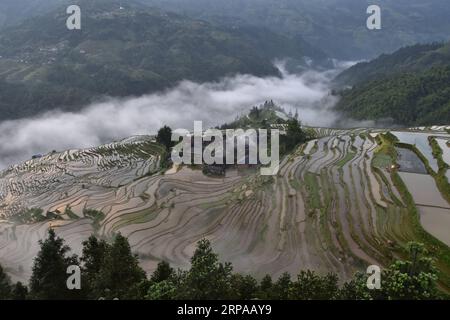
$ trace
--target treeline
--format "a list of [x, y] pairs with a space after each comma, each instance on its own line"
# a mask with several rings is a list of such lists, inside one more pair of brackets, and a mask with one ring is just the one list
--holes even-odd
[[[260, 282], [252, 276], [233, 272], [232, 264], [219, 262], [219, 256], [213, 250], [208, 240], [200, 240], [191, 259], [191, 266], [189, 270], [176, 269], [164, 261], [159, 263], [156, 270], [149, 278], [139, 264], [138, 256], [133, 254], [126, 238], [118, 233], [111, 242], [91, 236], [83, 245], [81, 258], [70, 254], [70, 248], [50, 228], [47, 239], [40, 241], [40, 250], [34, 262], [28, 288], [21, 283], [12, 284], [4, 271], [0, 266], [0, 299], [137, 299], [141, 300], [202, 299], [236, 299], [240, 300], [259, 299], [275, 300], [280, 299], [304, 300], [315, 299], [323, 300], [338, 299], [362, 300], [371, 299], [436, 299], [446, 297], [436, 289], [437, 271], [422, 245], [413, 242], [408, 245], [410, 259], [405, 261], [397, 261], [381, 272], [381, 288], [369, 290], [367, 286], [368, 275], [364, 273], [357, 273], [354, 278], [340, 286], [338, 276], [332, 273], [321, 275], [309, 270], [300, 272], [294, 280], [289, 273], [284, 273], [276, 280], [267, 274]], [[81, 289], [68, 290], [67, 279], [72, 275], [67, 273], [69, 266], [79, 266], [81, 273]]]

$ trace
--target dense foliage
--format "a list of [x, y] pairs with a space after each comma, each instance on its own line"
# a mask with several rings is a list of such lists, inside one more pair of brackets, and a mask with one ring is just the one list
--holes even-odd
[[338, 75], [334, 82], [341, 99], [335, 108], [353, 118], [364, 120], [388, 120], [397, 124], [409, 126], [422, 125], [445, 125], [450, 123], [450, 43], [435, 43], [431, 44], [416, 45], [403, 48], [392, 54], [385, 54], [372, 61], [357, 64]]
[[[371, 0], [261, 0], [254, 1], [241, 0], [135, 0], [141, 3], [229, 27], [245, 27], [249, 25], [270, 30], [276, 33], [288, 35], [304, 46], [306, 55], [312, 57], [319, 57], [319, 51], [313, 48], [320, 48], [332, 57], [344, 60], [352, 60], [373, 57], [384, 52], [391, 52], [402, 46], [422, 42], [427, 42], [447, 39], [450, 23], [448, 18], [450, 3], [446, 0], [425, 1], [421, 0], [379, 0], [375, 2]], [[0, 5], [0, 28], [43, 13], [65, 2], [72, 4], [73, 0], [1, 0]], [[378, 3], [382, 9], [382, 30], [373, 31], [367, 30], [365, 23], [367, 6]], [[121, 3], [124, 4], [132, 2], [128, 0]]]
[[173, 147], [174, 143], [172, 140], [172, 130], [170, 127], [166, 126], [163, 127], [159, 129], [157, 134], [156, 139], [157, 142], [165, 147], [167, 151], [170, 151], [171, 147]]
[[445, 67], [435, 67], [424, 72], [408, 73], [402, 73], [376, 80], [365, 82], [341, 93], [342, 97], [336, 108], [357, 119], [391, 119], [397, 124], [401, 124], [410, 126], [417, 125], [444, 125], [450, 123], [450, 65]]
[[[338, 276], [332, 273], [321, 275], [311, 270], [301, 271], [294, 279], [286, 272], [274, 281], [268, 274], [259, 282], [252, 276], [235, 273], [231, 264], [220, 262], [218, 254], [214, 252], [208, 239], [199, 241], [191, 260], [191, 268], [187, 270], [174, 269], [165, 261], [160, 262], [149, 280], [138, 264], [138, 257], [132, 253], [127, 239], [118, 233], [110, 243], [92, 236], [83, 243], [82, 257], [69, 256], [70, 248], [64, 245], [64, 240], [57, 237], [54, 231], [50, 230], [47, 239], [40, 242], [41, 250], [36, 258], [30, 283], [30, 292], [20, 283], [12, 285], [6, 274], [0, 266], [0, 299], [148, 299], [152, 300], [167, 299], [270, 299], [317, 300], [340, 299], [431, 299], [445, 298], [436, 288], [437, 274], [433, 260], [429, 258], [423, 246], [416, 243], [410, 243], [407, 248], [411, 257], [405, 261], [396, 261], [381, 273], [381, 289], [369, 290], [367, 286], [368, 275], [358, 272], [354, 278], [340, 286]], [[68, 290], [66, 286], [66, 267], [70, 264], [80, 265], [82, 278], [80, 290]]]

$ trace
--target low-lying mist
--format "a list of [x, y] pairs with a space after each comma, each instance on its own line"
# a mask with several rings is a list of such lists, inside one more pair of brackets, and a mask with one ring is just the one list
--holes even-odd
[[120, 99], [111, 99], [107, 101], [90, 105], [76, 113], [53, 111], [34, 118], [0, 122], [0, 168], [29, 159], [34, 154], [45, 154], [53, 150], [60, 151], [73, 148], [84, 148], [94, 146], [139, 134], [154, 134], [162, 125], [168, 125], [174, 128], [192, 129], [194, 120], [204, 120], [204, 127], [219, 125], [233, 120], [239, 115], [247, 112], [252, 106], [260, 104], [267, 100], [273, 100], [287, 111], [298, 111], [300, 118], [304, 124], [315, 126], [331, 126], [339, 120], [339, 116], [331, 110], [337, 99], [330, 95], [329, 84], [337, 70], [322, 72], [309, 71], [300, 75], [287, 73], [281, 64], [282, 78], [274, 77], [260, 78], [249, 75], [239, 75], [222, 79], [221, 81], [201, 84], [185, 80], [173, 89], [136, 98]]

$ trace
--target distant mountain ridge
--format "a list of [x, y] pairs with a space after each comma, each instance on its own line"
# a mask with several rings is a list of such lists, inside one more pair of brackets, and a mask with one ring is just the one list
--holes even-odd
[[402, 48], [391, 54], [383, 54], [371, 61], [359, 63], [344, 71], [335, 78], [335, 83], [343, 85], [354, 85], [366, 81], [375, 79], [402, 72], [417, 72], [424, 71], [433, 67], [450, 65], [450, 43], [433, 43], [431, 44], [420, 44]]
[[[357, 60], [374, 58], [380, 54], [393, 52], [403, 46], [436, 41], [449, 41], [450, 19], [450, 0], [376, 0], [240, 0], [139, 0], [141, 2], [190, 16], [229, 25], [252, 25], [267, 28], [277, 33], [289, 35], [299, 35], [313, 46], [322, 50], [329, 56], [342, 60]], [[370, 16], [365, 12], [370, 5], [377, 5], [381, 6], [382, 30], [368, 30], [366, 26], [366, 19]]]

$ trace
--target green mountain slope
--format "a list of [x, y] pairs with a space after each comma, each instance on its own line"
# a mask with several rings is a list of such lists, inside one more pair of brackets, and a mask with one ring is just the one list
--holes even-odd
[[336, 107], [337, 110], [342, 111], [353, 118], [367, 120], [392, 119], [394, 123], [408, 126], [419, 125], [446, 125], [450, 123], [450, 66], [436, 67], [423, 72], [401, 73], [363, 83], [341, 93], [342, 98]]
[[364, 120], [391, 120], [396, 124], [411, 126], [418, 125], [450, 124], [450, 44], [437, 44], [417, 45], [403, 48], [390, 55], [383, 55], [372, 61], [358, 64], [341, 73], [335, 80], [337, 88], [347, 87], [337, 93], [342, 97], [335, 108], [353, 118]]
[[82, 31], [67, 31], [65, 6], [45, 15], [33, 18], [16, 27], [5, 29], [0, 33], [0, 93], [2, 97], [0, 104], [0, 118], [12, 118], [30, 115], [57, 107], [73, 109], [102, 95], [123, 96], [138, 95], [169, 87], [184, 79], [199, 81], [211, 81], [227, 75], [246, 73], [258, 76], [279, 75], [278, 71], [273, 65], [273, 59], [289, 57], [302, 62], [304, 54], [304, 42], [277, 35], [267, 30], [251, 28], [239, 28], [231, 29], [215, 26], [209, 23], [150, 8], [132, 1], [107, 0], [77, 1], [82, 9]]

